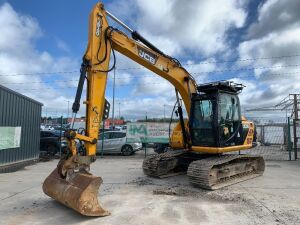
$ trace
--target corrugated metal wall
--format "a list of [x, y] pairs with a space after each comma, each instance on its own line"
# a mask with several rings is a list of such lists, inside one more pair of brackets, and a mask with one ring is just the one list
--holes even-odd
[[21, 133], [20, 148], [0, 149], [0, 172], [9, 172], [15, 170], [31, 163], [39, 157], [40, 134], [40, 130], [41, 110], [42, 104], [34, 100], [13, 91], [0, 85], [0, 127], [21, 127]]

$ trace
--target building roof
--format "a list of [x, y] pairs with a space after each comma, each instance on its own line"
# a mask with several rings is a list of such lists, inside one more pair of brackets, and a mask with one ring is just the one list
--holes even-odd
[[0, 89], [2, 89], [7, 92], [11, 93], [27, 100], [40, 105], [43, 106], [43, 103], [40, 102], [33, 99], [22, 94], [12, 90], [2, 85], [0, 85]]

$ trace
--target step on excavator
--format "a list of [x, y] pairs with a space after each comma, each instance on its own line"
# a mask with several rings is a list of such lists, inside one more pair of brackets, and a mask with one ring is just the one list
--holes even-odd
[[[142, 167], [145, 174], [152, 177], [163, 177], [181, 172], [186, 173], [191, 183], [201, 188], [213, 190], [262, 175], [264, 171], [264, 161], [262, 157], [237, 153], [255, 146], [255, 125], [241, 116], [241, 109], [238, 95], [245, 86], [228, 81], [222, 81], [205, 84], [197, 84], [195, 79], [180, 63], [177, 59], [167, 55], [156, 47], [137, 32], [133, 30], [105, 9], [103, 3], [97, 3], [89, 15], [89, 36], [87, 49], [83, 57], [75, 100], [72, 107], [73, 113], [73, 122], [80, 107], [81, 97], [85, 80], [87, 84], [86, 113], [86, 128], [80, 132], [70, 129], [64, 133], [68, 143], [68, 151], [62, 157], [54, 171], [46, 178], [43, 184], [43, 190], [45, 194], [85, 216], [107, 216], [111, 214], [98, 203], [98, 192], [103, 179], [90, 173], [90, 166], [96, 159], [96, 147], [101, 121], [109, 116], [109, 104], [105, 97], [108, 73], [114, 69], [116, 60], [115, 50], [168, 81], [174, 86], [176, 98], [175, 106], [179, 119], [170, 136], [170, 150], [166, 152], [149, 156], [144, 159]], [[108, 25], [108, 17], [120, 25], [123, 31]], [[186, 117], [182, 112], [185, 105]], [[110, 58], [111, 54], [113, 58], [110, 67]]]

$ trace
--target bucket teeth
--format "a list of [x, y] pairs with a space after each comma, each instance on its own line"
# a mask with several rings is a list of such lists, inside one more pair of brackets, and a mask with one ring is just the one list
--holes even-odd
[[57, 167], [46, 179], [43, 184], [43, 190], [45, 194], [63, 204], [73, 209], [83, 215], [90, 216], [97, 216], [101, 217], [110, 215], [110, 213], [102, 208], [99, 203], [97, 198], [99, 188], [102, 182], [102, 178], [94, 176], [87, 172], [79, 171], [81, 172], [75, 172], [65, 178], [67, 179], [61, 178], [58, 172]]

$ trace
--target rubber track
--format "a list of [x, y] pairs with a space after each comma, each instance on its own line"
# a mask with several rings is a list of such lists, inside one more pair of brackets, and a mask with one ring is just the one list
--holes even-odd
[[186, 150], [173, 150], [167, 152], [148, 156], [143, 162], [143, 170], [146, 175], [154, 177], [159, 177], [167, 174], [172, 171], [176, 168], [178, 164], [178, 160], [179, 159], [175, 158], [187, 152]]
[[[187, 174], [191, 183], [199, 187], [210, 190], [215, 190], [227, 186], [246, 180], [262, 175], [264, 171], [265, 166], [263, 158], [261, 156], [245, 155], [223, 155], [219, 156], [215, 156], [195, 161], [190, 164], [188, 169]], [[210, 174], [211, 169], [215, 166], [225, 164], [230, 164], [231, 161], [240, 159], [245, 160], [245, 163], [257, 160], [258, 166], [257, 171], [246, 172], [239, 174], [226, 178], [222, 178], [222, 180], [215, 184], [212, 182]]]

